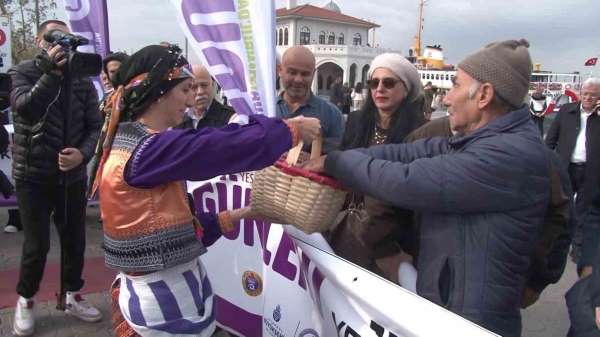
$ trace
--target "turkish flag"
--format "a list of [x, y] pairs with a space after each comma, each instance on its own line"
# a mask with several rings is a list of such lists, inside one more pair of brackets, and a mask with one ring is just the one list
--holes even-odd
[[591, 58], [589, 59], [585, 62], [585, 66], [595, 66], [597, 62], [598, 58], [596, 56], [595, 58]]

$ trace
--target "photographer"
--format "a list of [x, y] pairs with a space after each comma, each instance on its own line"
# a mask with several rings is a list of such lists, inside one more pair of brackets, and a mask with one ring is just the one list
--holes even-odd
[[[62, 289], [66, 290], [66, 312], [88, 322], [101, 320], [100, 312], [85, 302], [78, 293], [84, 283], [81, 277], [84, 261], [85, 240], [86, 182], [86, 165], [92, 156], [102, 122], [98, 110], [98, 97], [89, 78], [79, 78], [73, 73], [71, 86], [66, 85], [68, 57], [72, 53], [67, 45], [47, 42], [48, 36], [70, 32], [65, 22], [50, 20], [40, 24], [36, 41], [41, 51], [34, 59], [22, 62], [10, 70], [12, 81], [11, 99], [15, 132], [13, 154], [13, 173], [16, 183], [16, 191], [25, 237], [22, 254], [20, 276], [16, 291], [20, 296], [15, 310], [14, 331], [18, 336], [31, 335], [34, 329], [33, 297], [38, 290], [43, 273], [50, 241], [50, 217], [52, 213], [59, 233], [62, 252]], [[68, 206], [65, 212], [65, 202]]]

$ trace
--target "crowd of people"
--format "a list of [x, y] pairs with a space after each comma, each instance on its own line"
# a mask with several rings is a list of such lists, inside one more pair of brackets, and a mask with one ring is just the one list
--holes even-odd
[[[118, 274], [111, 288], [113, 328], [117, 336], [157, 336], [167, 334], [212, 335], [216, 329], [211, 284], [199, 257], [240, 218], [257, 217], [251, 206], [213, 214], [197, 208], [183, 187], [184, 180], [205, 180], [219, 175], [257, 170], [271, 165], [285, 152], [303, 140], [307, 144], [317, 137], [324, 137], [323, 155], [304, 164], [303, 168], [333, 176], [351, 191], [347, 201], [343, 220], [323, 234], [338, 255], [502, 336], [521, 336], [521, 309], [535, 303], [544, 289], [562, 277], [570, 250], [580, 278], [566, 296], [571, 323], [569, 336], [600, 336], [600, 163], [600, 79], [590, 78], [582, 84], [580, 101], [562, 106], [545, 138], [539, 124], [546, 108], [538, 91], [526, 105], [532, 67], [526, 39], [494, 42], [468, 56], [458, 64], [452, 87], [447, 93], [422, 83], [416, 67], [400, 54], [386, 53], [373, 58], [366, 81], [350, 89], [336, 78], [328, 100], [311, 92], [316, 57], [304, 46], [289, 47], [282, 56], [276, 71], [282, 88], [275, 103], [276, 117], [251, 116], [244, 126], [233, 108], [218, 100], [217, 84], [205, 67], [188, 63], [177, 46], [166, 43], [148, 46], [130, 55], [112, 52], [104, 59], [102, 74], [105, 95], [99, 100], [90, 79], [75, 78], [66, 86], [65, 49], [43, 40], [44, 33], [55, 29], [68, 32], [66, 23], [52, 19], [40, 24], [37, 42], [41, 53], [11, 69], [11, 101], [14, 125], [13, 174], [24, 238], [13, 330], [19, 337], [33, 334], [35, 326], [34, 301], [43, 273], [49, 246], [50, 219], [57, 225], [63, 255], [60, 299], [67, 313], [91, 323], [102, 319], [102, 314], [81, 296], [85, 241], [85, 214], [88, 198], [99, 197], [104, 233], [105, 263]], [[447, 108], [447, 116], [430, 121], [433, 110]], [[210, 166], [197, 158], [210, 158]]]

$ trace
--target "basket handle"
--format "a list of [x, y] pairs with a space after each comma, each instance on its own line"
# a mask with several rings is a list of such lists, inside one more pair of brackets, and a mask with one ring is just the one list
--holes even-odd
[[289, 165], [294, 165], [296, 164], [298, 160], [304, 144], [303, 140], [300, 140], [297, 146], [296, 146], [289, 151], [286, 159], [286, 163]]
[[322, 146], [323, 140], [321, 135], [318, 136], [318, 137], [313, 140], [311, 148], [311, 153], [310, 160], [315, 159], [320, 157], [322, 152]]
[[[297, 146], [293, 148], [289, 151], [285, 162], [289, 165], [296, 165], [298, 161], [301, 152], [304, 144], [303, 140], [300, 140]], [[313, 140], [311, 148], [311, 154], [310, 159], [314, 159], [321, 156], [322, 148], [322, 144], [323, 140], [321, 135]]]

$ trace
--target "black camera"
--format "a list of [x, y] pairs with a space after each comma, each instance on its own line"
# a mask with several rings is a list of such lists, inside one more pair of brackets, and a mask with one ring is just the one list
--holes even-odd
[[69, 49], [74, 50], [81, 45], [85, 45], [89, 44], [89, 40], [84, 37], [76, 35], [70, 33], [66, 33], [58, 29], [54, 29], [49, 31], [44, 34], [44, 40], [48, 42], [53, 44], [57, 44]]
[[102, 67], [102, 59], [99, 54], [76, 52], [77, 47], [89, 44], [89, 40], [85, 37], [64, 32], [58, 29], [47, 31], [43, 36], [44, 40], [54, 45], [59, 45], [69, 52], [68, 59], [68, 69], [70, 74], [75, 77], [90, 77], [97, 76], [100, 74]]

